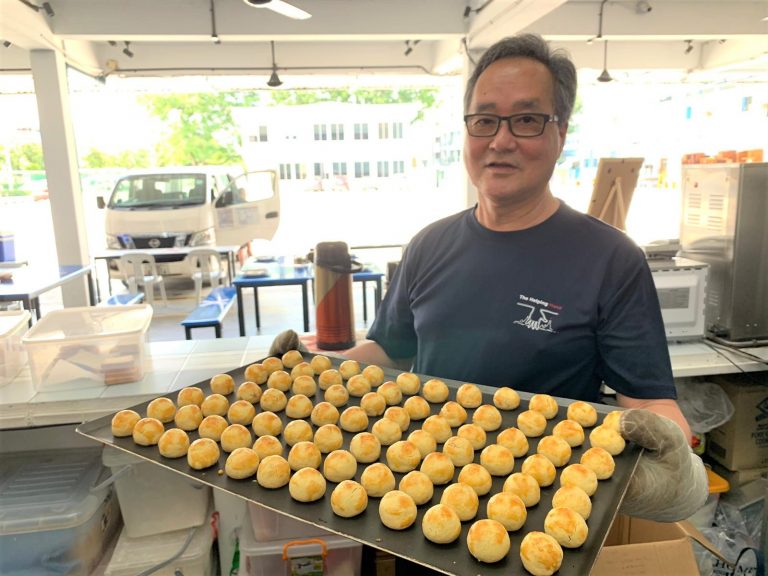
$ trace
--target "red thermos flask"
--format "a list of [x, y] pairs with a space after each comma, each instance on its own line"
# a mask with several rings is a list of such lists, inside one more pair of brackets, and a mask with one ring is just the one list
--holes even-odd
[[323, 242], [317, 244], [314, 257], [317, 347], [326, 350], [342, 350], [352, 347], [355, 343], [351, 261], [346, 242]]

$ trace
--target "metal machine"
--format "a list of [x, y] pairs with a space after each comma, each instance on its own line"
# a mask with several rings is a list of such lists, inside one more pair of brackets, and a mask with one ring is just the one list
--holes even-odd
[[708, 265], [704, 263], [677, 257], [649, 258], [648, 263], [651, 270], [660, 304], [667, 339], [673, 341], [697, 339], [705, 337], [705, 300]]

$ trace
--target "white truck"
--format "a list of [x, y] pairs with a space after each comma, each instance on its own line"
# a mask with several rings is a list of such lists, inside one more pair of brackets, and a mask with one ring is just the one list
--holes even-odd
[[[105, 229], [108, 249], [125, 249], [171, 248], [236, 245], [241, 246], [255, 239], [272, 240], [280, 221], [280, 198], [277, 172], [273, 170], [250, 171], [235, 178], [221, 168], [211, 167], [157, 168], [132, 172], [118, 179], [107, 202], [102, 196], [97, 198], [98, 207], [105, 210]], [[162, 255], [156, 257], [159, 274], [171, 276], [191, 276], [192, 270], [183, 254]], [[110, 260], [110, 269], [119, 271], [119, 260]]]

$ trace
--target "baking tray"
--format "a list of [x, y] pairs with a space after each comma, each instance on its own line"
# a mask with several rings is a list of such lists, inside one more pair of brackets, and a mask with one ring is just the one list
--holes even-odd
[[[541, 500], [536, 506], [529, 508], [526, 522], [520, 530], [510, 533], [511, 549], [506, 558], [494, 564], [481, 563], [469, 554], [466, 542], [467, 532], [473, 521], [486, 517], [485, 508], [490, 496], [501, 491], [505, 477], [493, 477], [493, 486], [490, 493], [481, 497], [477, 517], [472, 521], [462, 523], [462, 533], [455, 542], [445, 545], [435, 544], [426, 539], [421, 532], [421, 522], [424, 512], [431, 506], [439, 502], [445, 486], [436, 486], [431, 501], [418, 507], [418, 517], [410, 528], [400, 531], [390, 530], [381, 523], [378, 513], [379, 498], [370, 498], [366, 511], [355, 518], [341, 518], [332, 513], [329, 496], [336, 484], [328, 481], [325, 497], [313, 503], [300, 503], [291, 498], [287, 486], [276, 490], [262, 488], [254, 479], [232, 480], [222, 473], [227, 454], [222, 452], [218, 465], [202, 471], [195, 471], [187, 465], [186, 458], [168, 459], [160, 456], [156, 446], [147, 447], [136, 445], [131, 438], [114, 438], [111, 433], [111, 414], [76, 427], [78, 433], [131, 454], [200, 482], [225, 491], [277, 512], [320, 527], [443, 573], [457, 575], [493, 575], [526, 574], [519, 555], [520, 541], [529, 530], [543, 531], [544, 519], [551, 506], [551, 500], [559, 485], [560, 467], [554, 484], [541, 490]], [[628, 442], [625, 450], [615, 458], [616, 467], [612, 478], [599, 482], [598, 490], [592, 497], [592, 512], [588, 520], [589, 535], [584, 545], [577, 549], [564, 549], [564, 557], [558, 575], [582, 576], [589, 573], [604, 542], [642, 451], [637, 445]], [[503, 422], [499, 430], [487, 433], [487, 444], [493, 443], [498, 433], [508, 427], [515, 426], [517, 415], [527, 408], [531, 394], [520, 391], [521, 403], [516, 410], [502, 412]], [[555, 424], [565, 417], [568, 400], [557, 398], [560, 409], [556, 418], [548, 422], [545, 434], [550, 434]], [[581, 455], [589, 446], [588, 436], [590, 429], [585, 429], [586, 440], [582, 447], [573, 448], [570, 463], [578, 462]], [[442, 379], [449, 387], [449, 400], [455, 400], [457, 388], [464, 382]], [[235, 389], [244, 379], [245, 366], [227, 372], [235, 379]], [[598, 413], [598, 424], [615, 406], [593, 404]], [[492, 404], [493, 388], [480, 386], [483, 393], [483, 403]], [[385, 380], [395, 380], [400, 371], [384, 368]], [[539, 438], [529, 438], [529, 454], [535, 454]], [[144, 417], [148, 401], [131, 408]], [[207, 394], [211, 393], [208, 380], [195, 384]], [[343, 431], [345, 450], [354, 435]], [[519, 472], [524, 458], [515, 458], [514, 472]], [[411, 424], [403, 439], [413, 430], [420, 427], [421, 420]], [[323, 401], [323, 391], [318, 388], [313, 403]], [[355, 480], [359, 480], [366, 465], [359, 464]], [[330, 357], [333, 367], [337, 369], [342, 359]], [[438, 413], [441, 404], [430, 404], [432, 414]], [[360, 398], [350, 397], [348, 405], [359, 405]], [[467, 422], [471, 422], [474, 409], [467, 409]], [[368, 431], [380, 417], [370, 417]], [[380, 461], [386, 463], [385, 455], [386, 447], [382, 447]], [[285, 424], [290, 420], [283, 411], [279, 414]], [[198, 438], [197, 432], [189, 432], [191, 442]], [[175, 401], [177, 391], [164, 396]], [[398, 485], [404, 474], [394, 473]], [[420, 375], [422, 384], [432, 377]], [[291, 447], [284, 446], [284, 457]], [[308, 362], [314, 354], [305, 354]], [[458, 467], [453, 478], [455, 482], [459, 472]], [[228, 400], [233, 401], [235, 393], [231, 393]], [[474, 461], [479, 462], [479, 450]], [[165, 428], [174, 427], [170, 422]]]

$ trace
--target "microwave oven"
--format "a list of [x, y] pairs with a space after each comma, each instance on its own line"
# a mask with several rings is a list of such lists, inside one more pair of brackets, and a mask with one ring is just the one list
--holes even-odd
[[672, 341], [681, 341], [705, 338], [705, 311], [708, 264], [680, 257], [665, 258], [648, 260], [660, 304], [667, 340]]

